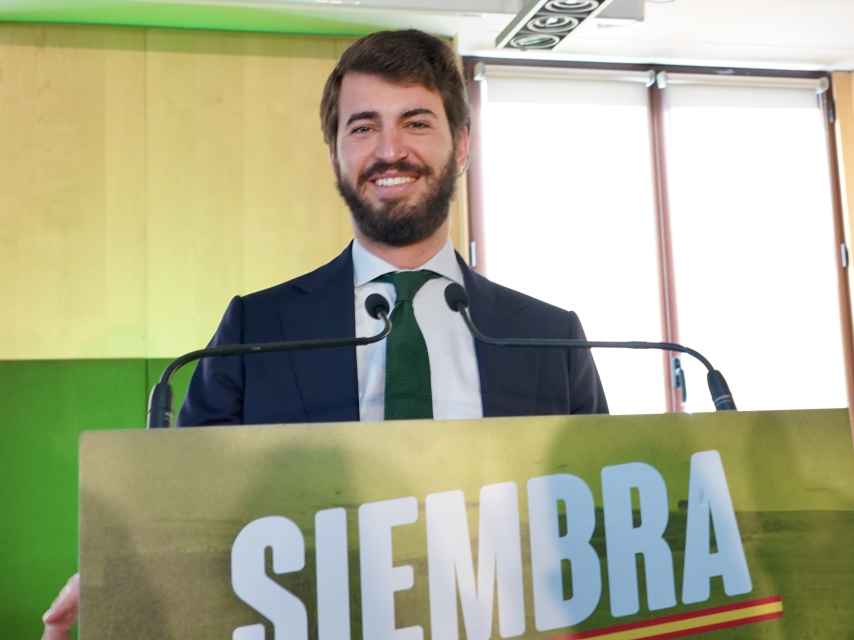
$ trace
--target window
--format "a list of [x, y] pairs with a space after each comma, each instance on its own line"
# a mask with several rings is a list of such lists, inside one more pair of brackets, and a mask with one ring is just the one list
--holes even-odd
[[[816, 86], [800, 88], [674, 83], [665, 90], [666, 138], [676, 293], [681, 340], [696, 346], [726, 375], [740, 409], [790, 409], [846, 405], [841, 331], [838, 310], [830, 181], [822, 113], [817, 107]], [[710, 396], [701, 392], [703, 367], [682, 361], [694, 387], [685, 406], [688, 411], [713, 411]]]
[[[562, 72], [537, 72], [499, 68], [490, 68], [483, 109], [484, 225], [487, 276], [500, 283], [578, 313], [590, 339], [661, 339], [656, 257], [656, 234], [645, 74], [632, 75], [626, 83], [595, 76], [574, 79]], [[664, 411], [663, 362], [660, 353], [599, 350], [594, 354], [613, 413], [654, 413]]]
[[[816, 102], [817, 80], [734, 78], [711, 85], [707, 77], [669, 74], [662, 90], [669, 215], [660, 217], [656, 206], [650, 128], [649, 73], [488, 65], [481, 88], [484, 272], [492, 279], [578, 313], [590, 339], [664, 340], [661, 299], [670, 299], [680, 342], [701, 351], [726, 375], [740, 410], [846, 406], [827, 154], [822, 113]], [[660, 352], [598, 350], [594, 352], [613, 413], [648, 413], [665, 411], [668, 379]], [[683, 356], [689, 391], [685, 411], [713, 411], [702, 365]], [[674, 287], [663, 290], [669, 279], [660, 277], [658, 233], [669, 230]]]

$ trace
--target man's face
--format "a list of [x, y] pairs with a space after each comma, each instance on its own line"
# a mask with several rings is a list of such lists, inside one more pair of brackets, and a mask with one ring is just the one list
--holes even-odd
[[339, 99], [339, 119], [336, 146], [332, 159], [339, 191], [351, 210], [357, 229], [369, 239], [389, 246], [407, 246], [437, 233], [447, 218], [450, 200], [453, 195], [457, 174], [468, 150], [468, 133], [459, 132], [455, 147], [440, 94], [419, 85], [403, 85], [391, 83], [376, 75], [361, 73], [349, 73], [343, 77]]

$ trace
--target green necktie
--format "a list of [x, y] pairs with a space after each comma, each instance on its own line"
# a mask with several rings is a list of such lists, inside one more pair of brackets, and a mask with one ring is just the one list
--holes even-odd
[[396, 301], [391, 317], [393, 329], [387, 340], [385, 390], [385, 420], [400, 419], [433, 418], [429, 359], [423, 335], [416, 322], [412, 302], [419, 289], [429, 280], [439, 276], [429, 270], [396, 272], [384, 275], [376, 280], [393, 283], [396, 291]]

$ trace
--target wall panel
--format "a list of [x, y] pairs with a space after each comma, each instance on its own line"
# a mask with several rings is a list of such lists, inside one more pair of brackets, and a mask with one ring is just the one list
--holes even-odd
[[0, 361], [0, 386], [3, 390], [2, 410], [4, 418], [0, 422], [0, 503], [3, 509], [0, 525], [0, 626], [4, 638], [38, 638], [41, 633], [41, 616], [61, 586], [77, 568], [77, 448], [79, 433], [84, 430], [138, 427], [143, 425], [146, 361], [131, 359], [97, 359], [75, 360]]
[[854, 72], [834, 72], [833, 77], [833, 90], [835, 101], [837, 120], [836, 125], [837, 151], [839, 160], [842, 203], [845, 216], [846, 236], [851, 250], [851, 234], [854, 229]]
[[56, 28], [4, 25], [0, 31], [0, 167], [0, 266], [0, 297], [8, 302], [0, 320], [0, 358], [61, 358], [141, 355], [144, 348], [143, 288], [144, 264], [142, 258], [144, 221], [139, 181], [140, 157], [132, 152], [140, 141], [142, 119], [140, 78], [142, 34], [134, 31]]
[[[334, 178], [319, 128], [318, 103], [326, 77], [350, 39], [161, 29], [12, 25], [0, 26], [0, 137], [0, 162], [11, 169], [0, 174], [0, 270], [16, 275], [0, 283], [0, 295], [12, 301], [12, 312], [0, 318], [0, 359], [47, 358], [169, 357], [206, 343], [230, 296], [270, 286], [318, 266], [338, 253], [351, 237], [349, 216], [334, 187]], [[453, 206], [452, 236], [464, 253], [467, 244], [461, 194]]]
[[211, 330], [211, 310], [223, 307], [229, 296], [239, 291], [244, 270], [240, 239], [243, 232], [243, 167], [245, 154], [243, 116], [243, 69], [239, 34], [153, 30], [148, 33], [146, 63], [146, 168], [147, 216], [149, 240], [146, 244], [149, 342], [147, 353], [163, 357], [182, 351], [182, 345], [199, 346]]
[[[349, 214], [337, 194], [326, 148], [322, 141], [319, 122], [319, 99], [326, 78], [334, 66], [340, 44], [349, 40], [317, 38], [288, 39], [266, 36], [248, 40], [245, 55], [245, 102], [247, 143], [255, 152], [247, 158], [244, 175], [247, 187], [245, 230], [243, 237], [245, 257], [245, 287], [268, 286], [297, 275], [326, 261], [337, 254], [350, 238]], [[265, 99], [266, 94], [272, 94], [274, 99]]]

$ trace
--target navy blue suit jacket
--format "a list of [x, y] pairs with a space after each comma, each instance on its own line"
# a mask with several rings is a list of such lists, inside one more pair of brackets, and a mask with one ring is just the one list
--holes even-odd
[[[355, 347], [213, 358], [199, 361], [178, 419], [179, 425], [292, 423], [350, 421], [359, 420], [358, 383]], [[350, 246], [336, 259], [314, 271], [290, 281], [231, 301], [210, 344], [215, 345], [354, 336], [355, 332], [353, 270]], [[476, 343], [484, 417], [586, 413], [607, 413], [607, 403], [590, 351], [581, 349], [508, 349]], [[584, 333], [576, 315], [496, 284], [469, 269], [459, 257], [474, 321], [485, 334], [500, 337], [584, 338]]]

